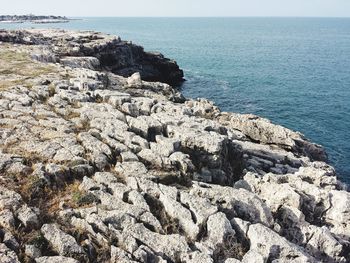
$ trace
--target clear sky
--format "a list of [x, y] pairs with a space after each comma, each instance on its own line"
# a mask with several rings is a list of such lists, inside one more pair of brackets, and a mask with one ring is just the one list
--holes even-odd
[[306, 16], [329, 17], [350, 17], [350, 0], [0, 0], [0, 14], [42, 14], [46, 15], [50, 14], [72, 16]]

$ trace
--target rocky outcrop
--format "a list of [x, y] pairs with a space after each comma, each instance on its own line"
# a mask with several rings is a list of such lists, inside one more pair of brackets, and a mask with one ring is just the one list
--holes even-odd
[[33, 29], [24, 31], [0, 31], [0, 41], [30, 45], [42, 45], [41, 48], [32, 54], [33, 58], [46, 62], [53, 62], [60, 61], [65, 65], [73, 67], [81, 67], [99, 70], [101, 68], [126, 77], [130, 76], [136, 72], [140, 73], [143, 80], [152, 81], [158, 81], [176, 85], [183, 81], [183, 72], [178, 66], [176, 62], [166, 58], [162, 54], [158, 53], [145, 52], [143, 47], [122, 40], [118, 37], [92, 32], [76, 32], [60, 30], [37, 30]]
[[[127, 78], [108, 71], [96, 71], [94, 59], [80, 59], [72, 63], [61, 57], [77, 39], [65, 40], [68, 45], [57, 45], [54, 41], [58, 31], [35, 31], [32, 36], [29, 44], [5, 45], [9, 51], [26, 53], [31, 56], [44, 46], [53, 50], [61, 63], [54, 66], [57, 73], [33, 76], [32, 86], [21, 84], [0, 91], [0, 262], [173, 262], [193, 263], [198, 262], [350, 262], [350, 194], [337, 179], [334, 169], [325, 163], [325, 153], [321, 147], [306, 140], [302, 135], [255, 116], [221, 112], [211, 101], [185, 99], [177, 90], [167, 84], [145, 81], [138, 72]], [[83, 49], [89, 49], [92, 40], [98, 33], [74, 33], [82, 42]], [[7, 36], [7, 41], [26, 41], [19, 32], [2, 33]], [[94, 58], [102, 56], [103, 52], [97, 48]], [[99, 57], [100, 69], [104, 67]], [[42, 67], [49, 65], [41, 62]]]

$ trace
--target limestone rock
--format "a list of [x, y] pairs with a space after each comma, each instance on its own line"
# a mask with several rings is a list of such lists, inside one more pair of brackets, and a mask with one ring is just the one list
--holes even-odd
[[28, 206], [24, 205], [17, 211], [17, 216], [20, 221], [27, 227], [32, 227], [34, 228], [39, 225], [39, 221], [38, 217], [34, 211], [30, 208]]
[[36, 258], [41, 257], [42, 254], [39, 248], [38, 248], [34, 245], [26, 245], [25, 248], [25, 253], [28, 257], [32, 258]]
[[[46, 224], [42, 226], [41, 231], [46, 239], [47, 239], [56, 251], [62, 256], [71, 256], [78, 259], [80, 258], [84, 258], [85, 254], [84, 250], [78, 245], [75, 239], [58, 228], [58, 226], [53, 224]], [[36, 259], [39, 260], [41, 259]]]
[[44, 256], [46, 257], [40, 257], [35, 259], [35, 262], [38, 263], [64, 263], [62, 262], [69, 263], [76, 263], [80, 262], [72, 258], [60, 256], [52, 256], [48, 257]]
[[137, 88], [141, 88], [142, 87], [142, 83], [141, 76], [139, 72], [137, 72], [135, 73], [127, 79], [127, 84], [128, 82], [129, 87]]
[[285, 239], [270, 229], [260, 224], [254, 224], [250, 225], [247, 234], [251, 244], [251, 249], [254, 249], [260, 253], [264, 257], [268, 257], [284, 261], [285, 262], [293, 262], [290, 260], [297, 260], [301, 262], [315, 262], [315, 259], [310, 256], [301, 248], [289, 242]]
[[5, 244], [1, 243], [0, 244], [0, 262], [7, 263], [18, 263], [20, 262], [15, 252], [9, 249]]
[[229, 221], [224, 213], [219, 212], [210, 216], [208, 219], [207, 225], [208, 237], [209, 242], [211, 242], [214, 246], [218, 244], [221, 244], [225, 242], [225, 238], [229, 235], [234, 235], [235, 233]]
[[62, 65], [68, 66], [74, 68], [85, 68], [89, 69], [96, 70], [100, 68], [100, 62], [97, 58], [93, 57], [63, 57], [60, 59], [60, 63], [64, 64]]
[[0, 211], [0, 225], [5, 228], [8, 229], [10, 229], [14, 227], [15, 225], [15, 219], [12, 212], [8, 209], [3, 209], [5, 210]]

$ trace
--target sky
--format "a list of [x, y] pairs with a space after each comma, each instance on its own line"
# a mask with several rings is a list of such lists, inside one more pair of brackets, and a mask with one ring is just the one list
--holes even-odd
[[147, 16], [159, 16], [163, 17], [172, 16], [187, 17], [198, 16], [202, 17], [211, 16], [263, 16], [332, 17], [350, 17], [350, 0], [0, 0], [0, 14], [15, 14], [58, 15], [64, 15], [72, 17], [85, 16], [123, 16], [130, 17], [139, 16], [143, 17]]

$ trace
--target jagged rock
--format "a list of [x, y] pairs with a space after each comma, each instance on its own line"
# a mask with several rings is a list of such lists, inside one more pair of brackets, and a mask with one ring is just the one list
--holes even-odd
[[129, 126], [136, 134], [140, 134], [143, 138], [148, 138], [148, 140], [155, 140], [153, 139], [157, 134], [161, 134], [163, 129], [163, 125], [158, 121], [150, 116], [140, 116], [136, 118], [127, 118]]
[[[212, 263], [214, 262], [212, 258], [209, 255], [195, 251], [196, 252], [189, 253], [184, 256], [183, 257], [181, 262], [190, 263]], [[230, 262], [226, 260], [225, 262]], [[233, 262], [231, 263], [235, 263], [237, 262]]]
[[167, 133], [169, 137], [178, 139], [183, 147], [187, 147], [191, 149], [195, 148], [202, 149], [202, 150], [212, 154], [220, 153], [223, 149], [225, 142], [226, 138], [218, 133], [197, 130], [193, 128], [182, 127], [172, 126], [167, 126]]
[[[85, 257], [85, 253], [83, 249], [78, 245], [75, 239], [58, 228], [58, 226], [53, 224], [46, 224], [42, 226], [41, 231], [46, 239], [47, 239], [56, 251], [62, 256], [71, 256], [75, 258], [80, 259]], [[36, 260], [40, 260], [40, 257], [39, 259]]]
[[110, 262], [113, 263], [133, 263], [137, 261], [132, 260], [132, 256], [126, 252], [119, 248], [114, 246], [112, 246], [111, 249], [111, 258]]
[[15, 252], [9, 249], [5, 244], [1, 243], [0, 244], [0, 262], [5, 263], [18, 263], [20, 262]]
[[38, 248], [34, 245], [26, 245], [25, 248], [25, 253], [28, 257], [33, 258], [38, 258], [42, 256], [42, 254], [39, 248]]
[[135, 73], [127, 79], [128, 86], [131, 87], [136, 88], [140, 88], [142, 87], [142, 83], [141, 76], [139, 72], [137, 72]]
[[109, 159], [112, 155], [112, 153], [109, 147], [95, 137], [88, 133], [79, 133], [78, 138], [81, 142], [84, 148], [91, 152], [91, 157], [94, 162], [96, 166], [99, 170], [103, 170], [105, 167], [109, 166]]
[[[94, 91], [94, 93], [96, 98], [101, 98], [104, 102], [108, 102], [110, 104], [115, 107], [120, 107], [125, 103], [131, 102], [131, 98], [130, 94], [116, 91], [112, 90], [101, 89]], [[89, 110], [89, 108], [86, 108], [86, 110]], [[100, 105], [96, 105], [96, 107], [98, 106]]]
[[160, 168], [164, 168], [164, 165], [163, 158], [155, 152], [149, 149], [142, 149], [138, 154], [139, 157], [146, 162], [151, 164], [155, 166]]
[[138, 162], [139, 160], [137, 156], [133, 153], [129, 151], [125, 152], [121, 152], [121, 155], [120, 153], [122, 160], [122, 162]]
[[34, 211], [26, 205], [23, 205], [17, 212], [17, 216], [20, 221], [27, 227], [31, 227], [34, 228], [39, 225], [39, 221], [38, 217]]
[[331, 230], [335, 233], [341, 235], [350, 236], [350, 224], [349, 226], [350, 218], [350, 193], [343, 191], [332, 191], [328, 194], [330, 194], [330, 200], [331, 206], [325, 215], [326, 221], [332, 224]]
[[11, 209], [16, 210], [18, 207], [22, 199], [20, 195], [19, 194], [4, 187], [0, 185], [0, 209]]
[[242, 263], [264, 263], [265, 261], [264, 257], [258, 252], [255, 250], [249, 250], [244, 256], [242, 260]]
[[164, 136], [157, 135], [155, 138], [157, 143], [151, 143], [150, 146], [151, 150], [152, 150], [157, 153], [164, 157], [168, 157], [173, 153], [176, 151], [180, 150], [180, 141], [164, 137]]
[[225, 242], [225, 238], [230, 235], [234, 235], [235, 233], [229, 221], [224, 213], [219, 212], [213, 215], [211, 215], [208, 219], [207, 226], [208, 236], [208, 240], [213, 246], [224, 243]]
[[135, 104], [138, 109], [138, 112], [143, 115], [149, 115], [151, 114], [151, 110], [153, 106], [156, 102], [156, 100], [152, 98], [142, 97], [137, 97], [133, 99], [134, 106]]
[[178, 256], [185, 253], [189, 253], [190, 249], [184, 237], [177, 234], [169, 235], [163, 235], [155, 233], [151, 231], [146, 228], [141, 224], [134, 224], [136, 225], [128, 226], [124, 231], [139, 240], [143, 240], [143, 243], [154, 251], [156, 254], [167, 257], [174, 261], [175, 261]]
[[[273, 211], [277, 211], [277, 209], [283, 205], [288, 205], [300, 209], [302, 200], [299, 194], [287, 183], [278, 184], [271, 182], [264, 182], [262, 179], [262, 182], [249, 185], [250, 187], [254, 187], [255, 192], [259, 192], [259, 196], [266, 201], [268, 205]], [[248, 184], [253, 181], [249, 179], [255, 176], [251, 174], [247, 174], [244, 178], [248, 179]]]
[[208, 218], [210, 216], [214, 214], [218, 211], [218, 208], [214, 205], [211, 204], [209, 200], [205, 198], [199, 197], [189, 194], [186, 192], [181, 192], [180, 195], [180, 199], [182, 204], [189, 208], [194, 215], [196, 220], [196, 223], [200, 226], [204, 225]]
[[100, 68], [100, 62], [97, 58], [93, 57], [62, 57], [59, 62], [66, 66], [68, 66], [74, 68], [85, 68], [93, 70], [96, 70]]
[[125, 103], [123, 103], [122, 107], [121, 105], [121, 110], [125, 113], [130, 115], [134, 117], [138, 117], [140, 114], [139, 108], [138, 108], [136, 104], [127, 102]]
[[182, 204], [171, 198], [163, 194], [161, 194], [159, 198], [159, 199], [162, 203], [164, 206], [165, 210], [168, 214], [168, 215], [177, 220], [184, 230], [189, 238], [193, 240], [196, 240], [197, 236], [199, 233], [199, 228], [195, 223], [192, 218], [190, 210], [189, 210], [182, 206]]
[[117, 163], [116, 168], [115, 166], [115, 171], [121, 175], [128, 177], [129, 176], [142, 176], [146, 174], [147, 172], [147, 170], [144, 164], [140, 162], [126, 162], [122, 163]]
[[264, 202], [257, 196], [243, 189], [239, 189], [237, 190], [230, 187], [223, 187], [200, 183], [202, 184], [194, 184], [190, 192], [191, 194], [207, 198], [214, 204], [221, 203], [222, 207], [226, 209], [227, 213], [231, 214], [235, 214], [244, 219], [254, 223], [260, 222], [268, 226], [272, 226], [274, 221], [270, 210]]
[[224, 116], [229, 119], [225, 121], [223, 117], [219, 117], [219, 122], [226, 122], [229, 127], [238, 130], [242, 132], [249, 137], [257, 141], [269, 144], [276, 144], [284, 146], [284, 147], [298, 151], [303, 151], [303, 153], [308, 155], [315, 160], [319, 160], [323, 161], [327, 160], [327, 156], [324, 150], [321, 146], [311, 143], [304, 138], [300, 133], [294, 132], [283, 127], [278, 125], [272, 124], [269, 120], [250, 114], [243, 115], [230, 113], [229, 116]]
[[26, 175], [30, 173], [31, 172], [31, 168], [25, 165], [20, 162], [15, 162], [11, 164], [7, 167], [7, 173], [16, 175], [20, 174], [22, 175]]
[[210, 117], [220, 112], [217, 106], [214, 105], [214, 103], [206, 99], [197, 99], [196, 101], [194, 100], [189, 100], [185, 102], [185, 105], [189, 108], [191, 109], [193, 115], [204, 117]]
[[194, 170], [194, 166], [190, 158], [189, 159], [189, 155], [185, 154], [182, 152], [175, 152], [169, 156], [170, 161], [184, 173], [191, 172]]
[[[225, 260], [225, 263], [239, 263], [242, 262], [238, 260], [233, 258], [229, 258]], [[252, 261], [250, 262], [254, 263], [256, 262]]]
[[5, 228], [8, 229], [10, 229], [14, 227], [15, 225], [15, 219], [12, 212], [8, 209], [3, 209], [5, 210], [0, 211], [0, 225]]
[[69, 263], [76, 263], [80, 262], [72, 258], [60, 256], [52, 256], [48, 257], [44, 256], [46, 257], [40, 257], [35, 259], [35, 262], [38, 263], [64, 263], [62, 262]]
[[247, 235], [250, 241], [250, 248], [255, 250], [259, 252], [263, 257], [278, 260], [285, 262], [292, 262], [293, 260], [297, 260], [301, 262], [315, 262], [315, 259], [307, 254], [303, 249], [287, 241], [287, 240], [280, 236], [272, 230], [266, 227], [261, 224], [254, 224], [250, 225], [248, 230]]
[[16, 239], [10, 231], [5, 231], [1, 230], [0, 232], [0, 236], [3, 243], [10, 249], [16, 252], [18, 252], [20, 245]]

